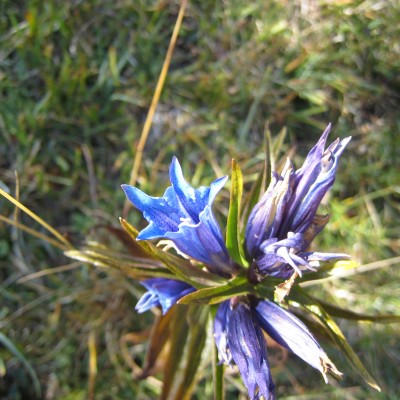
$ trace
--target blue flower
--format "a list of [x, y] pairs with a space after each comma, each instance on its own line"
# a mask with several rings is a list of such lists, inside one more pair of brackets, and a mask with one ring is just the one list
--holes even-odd
[[237, 366], [248, 391], [250, 399], [257, 399], [262, 395], [267, 400], [275, 400], [275, 387], [271, 375], [267, 357], [266, 343], [262, 331], [266, 332], [269, 336], [282, 346], [293, 352], [313, 367], [319, 370], [326, 381], [326, 373], [329, 372], [340, 377], [341, 373], [336, 368], [322, 349], [304, 324], [292, 314], [281, 307], [270, 301], [266, 300], [261, 301], [256, 299], [246, 300], [236, 300], [226, 301], [219, 306], [214, 323], [214, 334], [220, 360], [230, 365], [233, 361]]
[[193, 287], [183, 282], [175, 280], [163, 278], [154, 278], [140, 282], [147, 290], [136, 305], [135, 309], [140, 313], [147, 311], [152, 308], [157, 306], [161, 306], [164, 315], [179, 299], [195, 290]]
[[213, 214], [211, 206], [217, 194], [225, 184], [227, 177], [220, 178], [211, 183], [210, 187], [202, 187], [195, 189], [185, 181], [178, 161], [174, 156], [170, 168], [170, 180], [173, 185], [166, 189], [163, 197], [151, 197], [135, 187], [127, 185], [121, 185], [127, 197], [143, 214], [145, 218], [149, 221], [149, 225], [138, 234], [138, 240], [167, 239], [172, 240], [177, 249], [188, 256], [205, 264], [210, 271], [225, 276], [230, 275], [232, 271], [232, 262], [227, 251], [221, 231]]
[[[289, 159], [280, 175], [274, 172], [270, 185], [258, 204], [252, 210], [246, 227], [245, 244], [254, 274], [249, 273], [249, 277], [260, 277], [273, 276], [286, 279], [295, 272], [301, 276], [302, 272], [312, 271], [323, 261], [347, 258], [346, 254], [311, 252], [307, 251], [311, 242], [327, 223], [329, 217], [317, 215], [318, 206], [334, 183], [338, 160], [350, 138], [335, 141], [325, 150], [325, 145], [330, 129], [329, 125], [314, 148], [310, 151], [302, 167], [295, 171]], [[270, 301], [249, 296], [233, 298], [220, 304], [214, 322], [214, 336], [221, 362], [237, 365], [252, 400], [263, 396], [267, 400], [275, 399], [274, 387], [267, 356], [267, 350], [263, 332], [321, 372], [326, 380], [326, 373], [341, 375], [316, 341], [305, 325], [287, 310]], [[143, 214], [150, 224], [138, 234], [138, 240], [169, 239], [181, 253], [203, 263], [209, 271], [227, 277], [233, 276], [237, 267], [229, 255], [220, 229], [211, 209], [214, 199], [225, 183], [226, 177], [215, 180], [210, 186], [195, 189], [186, 182], [177, 159], [173, 158], [169, 172], [172, 186], [168, 187], [162, 197], [150, 197], [135, 187], [122, 185], [127, 197]], [[141, 282], [148, 289], [135, 308], [141, 313], [160, 304], [164, 313], [183, 296], [196, 290], [188, 284], [170, 279], [156, 278]]]
[[214, 323], [214, 336], [220, 359], [228, 364], [232, 364], [232, 360], [238, 366], [241, 376], [247, 388], [250, 399], [258, 399], [258, 393], [264, 396], [264, 400], [270, 400], [274, 399], [274, 386], [267, 357], [266, 343], [261, 329], [255, 318], [254, 314], [250, 309], [248, 304], [240, 302], [232, 307], [229, 301], [225, 301], [219, 306]]
[[254, 208], [251, 213], [246, 228], [246, 245], [248, 253], [254, 260], [259, 272], [263, 275], [267, 275], [286, 279], [295, 271], [301, 276], [303, 271], [311, 271], [320, 265], [320, 261], [325, 261], [348, 258], [347, 254], [335, 253], [310, 253], [306, 251], [314, 237], [320, 232], [328, 221], [328, 217], [316, 215], [317, 209], [325, 195], [333, 185], [339, 158], [351, 138], [349, 137], [342, 140], [337, 139], [324, 151], [325, 145], [330, 129], [330, 124], [322, 135], [318, 142], [309, 153], [302, 167], [295, 172], [289, 159], [281, 174], [274, 173], [270, 185], [258, 204]]

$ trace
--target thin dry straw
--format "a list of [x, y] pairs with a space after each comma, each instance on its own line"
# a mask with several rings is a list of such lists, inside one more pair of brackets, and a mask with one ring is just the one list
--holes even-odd
[[[0, 194], [16, 206], [21, 210], [27, 214], [41, 225], [58, 239], [60, 243], [64, 244], [68, 248], [72, 249], [73, 247], [69, 241], [60, 233], [55, 229], [48, 224], [41, 218], [36, 214], [30, 210], [17, 200], [7, 193], [4, 190], [0, 189]], [[16, 221], [14, 224], [15, 226], [19, 225]], [[28, 229], [23, 229], [26, 230]], [[40, 235], [35, 235], [38, 236]]]
[[[158, 104], [168, 71], [168, 70], [175, 46], [182, 22], [187, 4], [187, 0], [182, 0], [177, 18], [166, 55], [164, 61], [156, 87], [152, 100], [137, 147], [133, 165], [131, 172], [129, 184], [133, 186], [136, 184], [144, 150], [145, 145], [149, 134], [156, 108]], [[122, 215], [125, 219], [130, 207], [130, 202], [125, 199]]]

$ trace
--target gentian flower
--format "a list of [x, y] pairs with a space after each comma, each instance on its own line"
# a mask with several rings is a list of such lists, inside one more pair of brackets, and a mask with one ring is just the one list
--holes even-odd
[[227, 177], [220, 178], [211, 183], [210, 187], [202, 187], [195, 189], [187, 183], [183, 177], [182, 171], [178, 161], [174, 156], [170, 168], [170, 178], [172, 185], [166, 189], [163, 197], [153, 197], [149, 196], [137, 188], [127, 185], [121, 185], [126, 195], [136, 208], [143, 212], [144, 217], [149, 221], [149, 225], [138, 234], [138, 240], [163, 239], [170, 239], [179, 251], [196, 260], [205, 264], [210, 271], [225, 276], [232, 274], [232, 261], [229, 256], [221, 231], [211, 209], [212, 204], [217, 194], [225, 184]]
[[268, 362], [266, 343], [262, 331], [264, 331], [279, 344], [297, 355], [313, 367], [319, 370], [327, 382], [326, 373], [330, 372], [338, 376], [342, 376], [304, 324], [292, 314], [271, 301], [254, 299], [235, 299], [223, 302], [219, 307], [214, 322], [214, 336], [220, 359], [229, 365], [234, 362], [238, 367], [251, 399], [258, 399], [261, 394], [265, 400], [275, 400], [275, 387], [273, 383]]
[[295, 271], [301, 276], [303, 271], [311, 271], [323, 261], [348, 258], [347, 254], [335, 253], [312, 253], [306, 251], [314, 237], [320, 232], [328, 221], [328, 217], [322, 217], [316, 214], [319, 205], [325, 195], [333, 185], [339, 157], [352, 137], [345, 138], [341, 141], [337, 140], [324, 150], [327, 137], [330, 131], [329, 124], [318, 142], [309, 153], [302, 167], [295, 172], [289, 159], [280, 175], [274, 172], [270, 185], [261, 200], [253, 209], [248, 221], [246, 231], [246, 245], [248, 253], [253, 259], [260, 274], [287, 279]]
[[164, 315], [179, 299], [195, 290], [193, 287], [183, 282], [171, 279], [161, 278], [154, 278], [140, 282], [147, 290], [136, 305], [135, 309], [140, 313], [142, 313], [156, 306], [161, 306]]
[[[249, 278], [255, 284], [269, 276], [286, 279], [315, 269], [324, 261], [347, 258], [346, 254], [313, 252], [307, 251], [312, 239], [323, 229], [329, 217], [317, 215], [318, 206], [334, 182], [338, 160], [350, 138], [335, 141], [325, 151], [325, 145], [330, 129], [329, 125], [314, 148], [310, 151], [302, 167], [296, 172], [289, 160], [280, 174], [274, 172], [269, 187], [251, 213], [246, 227], [245, 244], [247, 255], [251, 264]], [[218, 308], [214, 322], [214, 334], [220, 360], [229, 365], [235, 363], [238, 367], [251, 399], [258, 399], [263, 395], [265, 400], [275, 399], [274, 386], [267, 357], [267, 350], [263, 332], [271, 336], [277, 343], [290, 350], [322, 373], [326, 381], [326, 373], [341, 375], [303, 323], [288, 311], [271, 301], [250, 296], [241, 296], [222, 302]], [[122, 186], [128, 198], [143, 214], [150, 224], [138, 235], [138, 240], [167, 239], [173, 242], [178, 251], [193, 259], [201, 262], [210, 271], [225, 277], [233, 277], [238, 268], [229, 255], [220, 229], [211, 209], [212, 203], [226, 181], [226, 177], [217, 179], [208, 187], [193, 188], [184, 179], [177, 159], [173, 158], [170, 169], [171, 185], [160, 198], [151, 197], [134, 187], [126, 185]], [[184, 283], [166, 279], [157, 278], [141, 282], [148, 289], [136, 307], [141, 313], [156, 305], [161, 305], [164, 313], [178, 300], [195, 289]], [[254, 282], [251, 277], [257, 278]]]

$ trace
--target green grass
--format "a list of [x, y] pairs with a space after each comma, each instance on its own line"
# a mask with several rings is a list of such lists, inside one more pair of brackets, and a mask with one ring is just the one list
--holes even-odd
[[[266, 120], [275, 135], [285, 126], [289, 134], [283, 149], [297, 148], [294, 160], [297, 166], [330, 120], [335, 126], [330, 138], [354, 135], [343, 157], [329, 207], [333, 217], [318, 241], [320, 249], [345, 251], [362, 264], [387, 259], [378, 270], [331, 282], [313, 289], [324, 296], [335, 296], [339, 304], [359, 311], [390, 313], [399, 310], [397, 264], [389, 261], [399, 254], [399, 201], [400, 53], [397, 27], [400, 16], [400, 7], [396, 1], [249, 2], [244, 0], [222, 2], [206, 0], [189, 2], [145, 151], [138, 184], [149, 193], [159, 195], [167, 183], [167, 168], [173, 154], [180, 158], [187, 176], [193, 175], [192, 184], [206, 184], [217, 175], [229, 174], [230, 158], [235, 157], [246, 175], [261, 166], [261, 148]], [[120, 245], [104, 226], [117, 226], [125, 198], [118, 185], [128, 182], [136, 147], [159, 75], [179, 7], [179, 1], [19, 1], [2, 0], [0, 6], [0, 186], [15, 195], [17, 171], [20, 201], [62, 232], [75, 244], [91, 238], [120, 250]], [[141, 363], [145, 340], [138, 334], [148, 326], [152, 316], [137, 316], [133, 309], [140, 292], [137, 283], [119, 273], [80, 265], [65, 271], [18, 283], [23, 276], [70, 263], [58, 249], [2, 223], [0, 227], [0, 329], [34, 371], [42, 388], [42, 399], [88, 399], [88, 339], [91, 331], [96, 339], [98, 369], [95, 385], [96, 399], [153, 399], [159, 391], [159, 380], [136, 380], [132, 374], [132, 360]], [[326, 387], [318, 375], [292, 358], [275, 374], [280, 398], [395, 399], [400, 390], [396, 372], [400, 356], [398, 325], [373, 327], [367, 324], [343, 323], [344, 332], [383, 388], [381, 395], [363, 386], [339, 357], [338, 363], [347, 378], [341, 383]], [[15, 353], [2, 343], [0, 350], [0, 397], [9, 400], [34, 398], [32, 378]], [[210, 375], [206, 373], [198, 388], [198, 399], [212, 394]], [[0, 199], [1, 215], [13, 218], [15, 209], [4, 199]], [[130, 212], [129, 221], [139, 226], [144, 223], [136, 212]], [[20, 213], [19, 221], [40, 230], [37, 224]], [[231, 386], [228, 399], [238, 397], [238, 390]], [[226, 209], [220, 204], [217, 210], [226, 215]]]

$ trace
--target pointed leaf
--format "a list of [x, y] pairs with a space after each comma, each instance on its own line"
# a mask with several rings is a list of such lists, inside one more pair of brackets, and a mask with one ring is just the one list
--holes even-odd
[[317, 284], [321, 284], [327, 280], [339, 279], [341, 277], [347, 272], [355, 269], [360, 266], [358, 262], [351, 260], [340, 260], [336, 261], [332, 261], [322, 262], [322, 264], [317, 270], [311, 274], [304, 274], [301, 281], [302, 281], [300, 285], [304, 287], [312, 286]]
[[232, 176], [229, 211], [228, 215], [226, 237], [226, 245], [231, 257], [239, 264], [247, 266], [248, 263], [244, 255], [243, 243], [240, 237], [239, 223], [240, 217], [240, 205], [242, 196], [243, 182], [241, 171], [235, 160], [232, 160]]
[[110, 225], [99, 225], [99, 227], [103, 227], [117, 238], [125, 247], [130, 254], [136, 257], [145, 258], [151, 258], [150, 253], [144, 250], [142, 246], [139, 245], [136, 241], [132, 240], [131, 236], [126, 232], [128, 231], [118, 228], [116, 228]]
[[243, 295], [251, 292], [252, 286], [245, 277], [236, 277], [224, 284], [216, 287], [199, 289], [195, 292], [189, 294], [185, 296], [178, 301], [179, 304], [188, 304], [192, 303], [199, 304], [213, 304], [217, 303], [234, 296]]

